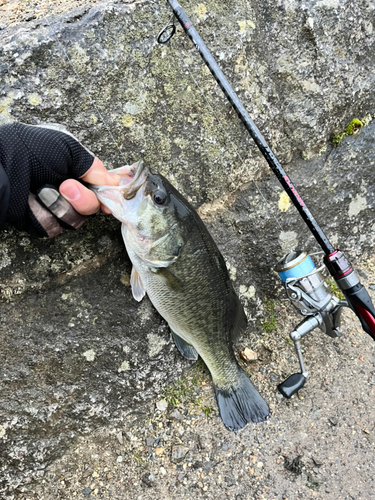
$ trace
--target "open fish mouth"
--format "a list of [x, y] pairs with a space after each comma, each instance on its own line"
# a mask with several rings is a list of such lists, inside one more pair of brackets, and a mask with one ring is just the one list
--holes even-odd
[[120, 180], [119, 185], [115, 186], [101, 185], [87, 185], [95, 194], [101, 203], [108, 208], [117, 219], [126, 224], [129, 222], [129, 207], [124, 211], [123, 203], [134, 199], [147, 180], [149, 171], [145, 166], [142, 160], [140, 160], [132, 165], [128, 165], [109, 171], [109, 173], [120, 175]]
[[119, 191], [125, 200], [130, 200], [134, 198], [139, 189], [143, 186], [148, 176], [142, 176], [143, 172], [147, 170], [143, 161], [144, 160], [140, 160], [132, 165], [128, 165], [109, 171], [109, 172], [120, 176], [119, 186], [91, 185], [88, 187], [98, 195], [109, 189], [112, 191]]
[[[125, 176], [120, 173], [122, 172], [117, 172], [121, 177], [120, 186], [124, 186], [124, 185], [128, 188], [126, 192], [124, 192], [124, 198], [127, 200], [133, 199], [137, 192], [143, 185], [146, 181], [146, 176], [141, 176], [145, 169], [145, 165], [143, 160], [139, 160], [136, 164], [131, 165]], [[128, 167], [126, 166], [119, 170], [125, 169]]]

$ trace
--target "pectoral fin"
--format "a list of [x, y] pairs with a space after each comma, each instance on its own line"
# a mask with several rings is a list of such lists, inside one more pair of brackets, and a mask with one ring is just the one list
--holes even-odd
[[195, 360], [195, 362], [198, 358], [198, 354], [194, 347], [190, 344], [185, 341], [177, 334], [171, 329], [172, 331], [172, 336], [177, 348], [178, 348], [179, 352], [185, 357], [190, 360]]
[[141, 301], [144, 296], [146, 292], [145, 288], [144, 288], [140, 277], [138, 273], [135, 269], [134, 266], [132, 269], [130, 281], [133, 296], [135, 300], [140, 301]]
[[183, 284], [180, 279], [179, 279], [170, 271], [166, 268], [162, 267], [151, 267], [150, 270], [158, 276], [163, 279], [170, 289], [176, 292], [180, 292], [183, 288]]

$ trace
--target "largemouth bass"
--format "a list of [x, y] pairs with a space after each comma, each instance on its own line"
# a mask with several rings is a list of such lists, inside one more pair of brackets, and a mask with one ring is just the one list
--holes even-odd
[[199, 354], [211, 373], [219, 411], [224, 424], [228, 430], [239, 430], [249, 422], [262, 422], [269, 413], [269, 408], [246, 374], [237, 364], [232, 345], [247, 327], [247, 319], [242, 306], [232, 286], [224, 259], [205, 226], [192, 206], [164, 177], [145, 167], [142, 162], [111, 171], [121, 176], [120, 186], [91, 186], [99, 200], [112, 211], [113, 215], [122, 222], [122, 234], [129, 257], [133, 265], [131, 276], [131, 285], [134, 298], [139, 301], [147, 294], [157, 310], [168, 323], [174, 340], [181, 354], [190, 359], [196, 360]]

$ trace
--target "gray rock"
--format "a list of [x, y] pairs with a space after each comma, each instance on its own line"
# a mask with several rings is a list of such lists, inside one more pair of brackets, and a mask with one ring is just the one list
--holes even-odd
[[189, 452], [189, 448], [182, 445], [173, 445], [171, 451], [171, 461], [175, 463], [179, 463], [183, 461], [183, 460]]
[[169, 420], [177, 420], [179, 421], [183, 419], [183, 415], [176, 409], [174, 411], [169, 414], [169, 417], [168, 415]]

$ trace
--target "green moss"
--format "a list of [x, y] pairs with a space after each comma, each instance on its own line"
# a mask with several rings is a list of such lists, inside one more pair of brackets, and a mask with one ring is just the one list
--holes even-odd
[[363, 122], [358, 119], [353, 119], [347, 127], [346, 129], [346, 133], [349, 135], [354, 135], [358, 133], [363, 126]]
[[[198, 388], [206, 378], [206, 374], [204, 372], [204, 364], [202, 361], [198, 361], [191, 370], [188, 371], [180, 380], [176, 381], [167, 387], [163, 388], [162, 399], [165, 399], [171, 406], [177, 406], [185, 402], [189, 402], [196, 407], [200, 407], [201, 403]], [[202, 407], [204, 412], [206, 407]]]
[[212, 413], [213, 410], [212, 407], [208, 406], [202, 406], [201, 408], [204, 413], [206, 417], [210, 417]]
[[334, 279], [330, 277], [327, 280], [326, 278], [326, 283], [328, 284], [333, 295], [341, 300], [345, 299], [345, 298], [342, 292], [337, 285]]
[[335, 134], [333, 135], [331, 139], [332, 144], [336, 147], [339, 146], [343, 139], [347, 134], [346, 132], [341, 132], [343, 133]]
[[277, 328], [277, 316], [275, 310], [276, 305], [277, 305], [275, 301], [265, 298], [264, 303], [264, 313], [265, 319], [261, 320], [261, 326], [262, 330], [266, 333], [270, 333], [274, 332]]
[[[350, 135], [355, 135], [359, 133], [360, 129], [370, 123], [371, 119], [371, 115], [366, 115], [362, 120], [355, 118], [352, 120], [343, 132], [335, 134], [331, 137], [331, 142], [335, 147], [339, 146], [345, 136]], [[369, 117], [370, 116], [370, 120]]]

